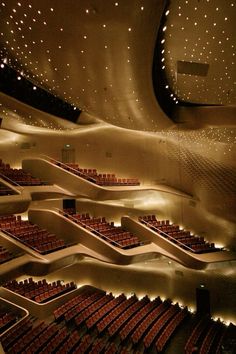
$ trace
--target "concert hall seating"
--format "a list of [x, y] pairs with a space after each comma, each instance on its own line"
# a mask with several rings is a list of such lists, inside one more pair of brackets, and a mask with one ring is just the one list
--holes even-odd
[[9, 311], [4, 311], [4, 309], [0, 308], [0, 335], [5, 331], [17, 321], [17, 317], [16, 316], [13, 312]]
[[[128, 298], [123, 294], [117, 296], [89, 287], [61, 305], [53, 311], [54, 317], [54, 322], [42, 321], [29, 316], [20, 321], [3, 333], [1, 341], [6, 353], [32, 352], [49, 353], [97, 353], [142, 353], [147, 351], [162, 352], [170, 339], [185, 321], [195, 322], [183, 350], [186, 354], [191, 353], [197, 345], [200, 354], [213, 353], [220, 353], [219, 348], [230, 327], [226, 327], [222, 322], [215, 322], [209, 317], [199, 318], [189, 312], [187, 308], [183, 308], [177, 304], [172, 304], [171, 300], [162, 301], [159, 296], [152, 301], [146, 296], [139, 300], [134, 294]], [[37, 284], [29, 279], [21, 283], [21, 285]], [[40, 283], [46, 282], [45, 278]]]
[[114, 174], [107, 173], [99, 174], [96, 169], [86, 168], [87, 169], [80, 168], [78, 164], [72, 163], [64, 163], [53, 160], [50, 161], [54, 163], [58, 166], [78, 176], [96, 184], [102, 186], [137, 186], [141, 184], [137, 178], [119, 178]]
[[88, 231], [89, 231], [103, 239], [114, 246], [125, 249], [136, 247], [144, 244], [139, 238], [121, 227], [114, 226], [114, 222], [110, 223], [106, 221], [105, 217], [91, 217], [88, 213], [84, 214], [75, 214], [77, 213], [71, 214], [74, 212], [73, 209], [65, 209], [62, 211], [60, 211], [61, 214], [69, 218], [70, 220], [83, 227]]
[[194, 352], [194, 348], [198, 348], [198, 353], [205, 354], [210, 352], [215, 353], [220, 353], [220, 345], [225, 335], [227, 330], [223, 324], [220, 321], [214, 322], [208, 316], [198, 318], [192, 331], [185, 345], [185, 353], [190, 354]]
[[50, 253], [70, 246], [70, 244], [66, 244], [64, 240], [58, 239], [56, 235], [49, 232], [45, 229], [40, 228], [39, 226], [30, 222], [26, 220], [22, 220], [20, 215], [17, 216], [13, 215], [8, 216], [0, 216], [0, 230], [9, 236], [13, 238], [37, 252], [44, 254]]
[[74, 282], [64, 284], [60, 280], [49, 283], [44, 279], [37, 282], [30, 278], [23, 281], [12, 280], [7, 282], [2, 286], [31, 300], [41, 303], [51, 300], [61, 295], [76, 289]]
[[4, 179], [10, 183], [16, 184], [22, 186], [38, 186], [48, 184], [47, 182], [41, 180], [41, 179], [34, 177], [29, 173], [25, 171], [22, 169], [14, 169], [10, 167], [10, 164], [6, 163], [6, 164], [2, 162], [1, 158], [0, 160], [0, 177]]
[[138, 221], [148, 227], [163, 237], [172, 242], [176, 244], [186, 250], [191, 252], [200, 254], [201, 253], [220, 251], [220, 249], [215, 247], [215, 244], [207, 242], [202, 236], [195, 236], [190, 233], [190, 231], [180, 229], [179, 225], [171, 224], [169, 220], [157, 220], [155, 215], [147, 215], [143, 216], [139, 216]]

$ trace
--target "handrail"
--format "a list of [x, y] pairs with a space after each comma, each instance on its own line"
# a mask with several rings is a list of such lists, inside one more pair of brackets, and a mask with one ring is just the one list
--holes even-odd
[[[94, 233], [95, 232], [101, 237], [105, 238], [111, 242], [116, 244], [118, 248], [119, 247], [120, 248], [121, 244], [120, 246], [117, 242], [102, 234], [98, 231], [95, 229], [94, 229], [88, 225], [87, 225], [84, 223], [75, 218], [70, 214], [67, 215], [70, 215], [73, 220], [76, 224], [80, 224], [85, 227], [83, 228], [89, 229], [89, 231]], [[61, 215], [65, 216], [66, 214], [65, 212], [59, 209], [58, 208], [59, 213], [64, 213]]]
[[75, 169], [69, 166], [62, 162], [50, 157], [46, 155], [42, 155], [42, 157], [46, 157], [49, 162], [52, 161], [59, 167], [62, 167], [57, 165], [59, 163], [61, 165], [65, 166], [64, 170], [65, 169], [70, 170], [75, 174], [79, 173], [78, 172], [83, 176], [90, 179], [91, 180], [93, 181], [91, 182], [97, 183], [95, 179], [87, 174], [78, 170]]
[[[94, 232], [101, 237], [106, 239], [110, 241], [110, 243], [113, 243], [118, 246], [116, 247], [122, 248], [120, 244], [113, 240], [108, 237], [95, 229], [79, 220], [75, 218], [70, 214], [67, 215], [70, 215], [73, 220], [76, 224], [80, 224], [90, 231], [90, 232], [94, 233]], [[64, 213], [61, 215], [65, 216], [66, 213], [62, 210], [57, 208], [54, 209], [56, 209], [60, 212], [58, 213]], [[148, 243], [148, 241], [142, 241], [142, 243]]]
[[0, 177], [5, 180], [11, 184], [12, 184], [21, 189], [22, 191], [24, 188], [16, 182], [12, 180], [8, 177], [0, 172]]
[[159, 235], [162, 236], [161, 233], [165, 235], [166, 237], [171, 239], [172, 240], [176, 242], [182, 246], [183, 246], [189, 250], [194, 253], [196, 253], [196, 251], [188, 246], [181, 242], [177, 239], [176, 239], [170, 235], [166, 233], [158, 228], [154, 226], [145, 220], [143, 218], [142, 220], [146, 226], [147, 224], [149, 228], [151, 227], [157, 231], [158, 231]]
[[41, 253], [41, 251], [40, 251], [34, 247], [26, 243], [22, 240], [12, 233], [4, 229], [0, 228], [0, 231], [4, 233], [8, 236], [13, 238], [18, 242], [19, 242], [25, 246], [26, 247], [30, 248], [34, 251], [38, 253]]

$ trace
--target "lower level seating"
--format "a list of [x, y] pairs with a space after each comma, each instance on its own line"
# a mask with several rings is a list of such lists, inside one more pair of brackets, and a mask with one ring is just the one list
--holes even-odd
[[17, 316], [12, 312], [8, 310], [0, 309], [0, 335], [5, 331], [17, 321]]
[[[181, 308], [178, 304], [174, 304], [169, 300], [162, 301], [159, 297], [152, 301], [147, 296], [140, 300], [134, 295], [128, 298], [123, 294], [116, 297], [111, 294], [107, 294], [99, 289], [87, 288], [54, 310], [55, 321], [51, 322], [41, 321], [36, 318], [28, 317], [18, 322], [1, 336], [1, 342], [6, 353], [79, 353], [108, 353], [132, 353], [139, 354], [148, 352], [163, 353], [166, 345], [175, 334], [176, 329], [189, 317], [192, 321], [195, 317], [185, 308]], [[192, 353], [197, 347], [200, 354], [212, 353], [219, 354], [222, 341], [226, 338], [230, 327], [226, 327], [223, 323], [214, 321], [208, 317], [196, 319], [196, 323], [181, 353]]]
[[49, 283], [44, 279], [37, 282], [31, 278], [21, 281], [13, 280], [3, 284], [4, 287], [31, 300], [41, 303], [51, 300], [72, 290], [76, 289], [74, 282], [63, 284], [60, 280]]

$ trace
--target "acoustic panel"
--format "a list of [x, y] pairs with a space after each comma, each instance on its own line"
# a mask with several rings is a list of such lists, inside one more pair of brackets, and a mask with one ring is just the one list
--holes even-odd
[[179, 74], [183, 74], [199, 76], [207, 76], [209, 68], [209, 64], [199, 63], [196, 62], [180, 61], [178, 59], [177, 64], [177, 73]]

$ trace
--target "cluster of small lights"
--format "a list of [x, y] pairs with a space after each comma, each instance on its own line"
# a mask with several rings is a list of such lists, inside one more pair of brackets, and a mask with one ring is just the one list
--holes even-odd
[[[1, 45], [0, 58], [7, 58], [8, 64], [19, 72], [18, 81], [23, 77], [27, 78], [41, 86], [57, 97], [62, 98], [67, 102], [87, 112], [93, 112], [93, 108], [103, 99], [105, 105], [109, 110], [118, 100], [110, 89], [113, 87], [113, 75], [114, 65], [106, 54], [115, 47], [110, 39], [109, 33], [113, 30], [111, 21], [97, 22], [97, 31], [91, 31], [87, 25], [77, 26], [79, 49], [76, 53], [76, 59], [69, 55], [70, 49], [67, 38], [74, 27], [68, 26], [68, 16], [62, 19], [58, 13], [57, 6], [51, 7], [44, 4], [32, 4], [21, 1], [16, 3], [12, 8], [5, 2], [0, 2], [0, 9], [4, 31], [0, 32], [0, 41]], [[129, 38], [125, 45], [124, 65], [129, 65], [127, 79], [129, 83], [128, 91], [132, 92], [133, 100], [136, 106], [136, 111], [143, 112], [143, 103], [135, 89], [135, 82], [131, 66], [132, 62], [131, 58], [132, 40], [136, 28], [131, 22], [124, 30]], [[101, 48], [96, 48], [106, 58], [99, 60], [104, 63], [103, 67], [105, 80], [105, 84], [98, 83], [89, 64], [95, 32], [101, 37]], [[82, 16], [84, 22], [91, 21], [100, 9], [90, 6], [80, 9], [81, 13], [76, 15]], [[113, 11], [113, 16], [121, 16], [123, 7], [118, 0], [110, 3]], [[145, 5], [139, 2], [136, 8], [136, 13], [141, 15], [145, 14]], [[114, 124], [119, 118], [119, 107], [113, 116], [105, 117]], [[81, 63], [81, 70], [75, 87], [74, 83], [74, 73], [78, 71], [78, 63]], [[133, 123], [133, 117], [128, 117], [127, 124]], [[52, 27], [54, 40], [49, 35]], [[64, 58], [68, 58], [66, 64]], [[74, 22], [70, 19], [69, 24]]]
[[48, 129], [55, 131], [57, 131], [74, 130], [77, 126], [72, 123], [67, 122], [65, 126], [65, 124], [60, 124], [58, 118], [57, 120], [51, 119], [48, 117], [45, 119], [40, 118], [40, 116], [33, 114], [27, 114], [19, 109], [20, 110], [14, 109], [8, 107], [10, 106], [0, 102], [0, 112], [1, 118], [10, 118], [16, 121], [21, 124]]
[[214, 157], [216, 152], [221, 152], [225, 159], [227, 156], [231, 159], [233, 154], [235, 154], [236, 144], [236, 128], [224, 127], [221, 128], [217, 127], [209, 127], [209, 128], [187, 131], [176, 130], [162, 131], [158, 133], [162, 138], [174, 143], [181, 142], [181, 147], [187, 148], [191, 145], [191, 151], [194, 151], [196, 153], [201, 153], [203, 152], [209, 156]]
[[[162, 56], [161, 59], [161, 68], [162, 70], [166, 70], [165, 59], [166, 59], [164, 45], [165, 47], [165, 38], [162, 38], [161, 41], [161, 46], [162, 44], [161, 51]], [[170, 94], [170, 98], [176, 105], [179, 102], [177, 98], [173, 92], [171, 92]], [[167, 20], [168, 15], [170, 14], [170, 10], [167, 10], [165, 13], [165, 20]], [[165, 23], [162, 29], [162, 32], [166, 32], [167, 28], [167, 26]], [[165, 84], [165, 89], [169, 91], [170, 91], [170, 88], [168, 84]], [[166, 23], [166, 21], [164, 22]], [[163, 34], [164, 36], [164, 33]]]
[[[170, 90], [174, 93], [171, 97], [175, 102], [178, 99], [195, 103], [218, 104], [226, 104], [228, 105], [236, 103], [236, 74], [235, 65], [236, 45], [235, 41], [236, 35], [234, 23], [234, 13], [231, 9], [236, 6], [234, 0], [222, 3], [221, 0], [202, 2], [198, 4], [192, 1], [177, 0], [171, 4], [165, 14], [166, 18], [162, 29], [163, 33], [163, 37], [161, 41], [162, 49], [162, 68], [166, 70]], [[208, 76], [192, 75], [181, 73], [177, 73], [177, 61], [184, 61], [205, 64], [209, 64]]]

